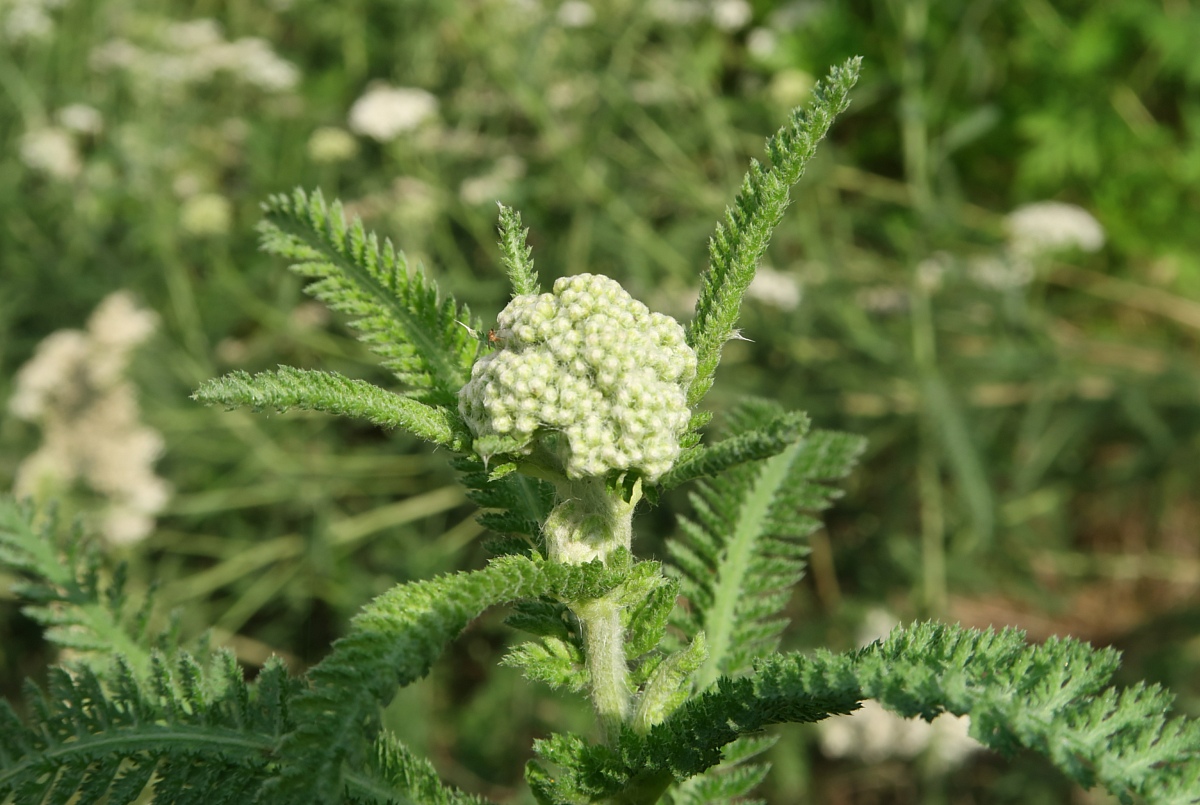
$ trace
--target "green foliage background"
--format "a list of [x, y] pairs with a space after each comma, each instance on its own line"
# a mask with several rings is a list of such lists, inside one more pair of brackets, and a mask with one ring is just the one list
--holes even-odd
[[[816, 427], [864, 433], [871, 444], [849, 492], [811, 542], [810, 575], [794, 597], [785, 647], [847, 646], [865, 610], [883, 604], [899, 616], [1020, 625], [1038, 636], [1065, 632], [1126, 650], [1126, 675], [1168, 683], [1189, 713], [1200, 713], [1200, 512], [1195, 501], [1200, 310], [1200, 91], [1200, 9], [1178, 0], [752, 3], [753, 20], [732, 32], [716, 26], [705, 2], [691, 21], [666, 20], [644, 1], [596, 2], [589, 26], [564, 27], [555, 2], [142, 2], [72, 0], [56, 10], [49, 38], [0, 46], [0, 401], [11, 395], [13, 374], [50, 331], [79, 325], [107, 292], [128, 287], [161, 315], [164, 327], [136, 364], [144, 416], [167, 437], [160, 469], [177, 491], [157, 533], [130, 552], [132, 589], [157, 583], [192, 635], [213, 623], [245, 664], [260, 665], [273, 650], [298, 667], [319, 659], [355, 609], [396, 582], [479, 565], [481, 528], [449, 467], [418, 440], [312, 414], [267, 417], [202, 408], [187, 398], [200, 381], [234, 370], [265, 371], [286, 364], [390, 382], [337, 316], [328, 322], [302, 301], [300, 280], [258, 250], [254, 228], [266, 197], [304, 185], [343, 199], [487, 323], [506, 302], [507, 288], [495, 241], [496, 200], [521, 211], [542, 279], [588, 271], [610, 274], [656, 310], [685, 315], [707, 256], [705, 240], [763, 141], [827, 66], [861, 53], [865, 67], [851, 104], [810, 166], [766, 258], [803, 288], [794, 311], [751, 300], [739, 325], [750, 342], [729, 345], [708, 404], [719, 412], [746, 391], [807, 411]], [[519, 788], [519, 770], [534, 736], [587, 723], [588, 714], [497, 665], [510, 633], [493, 614], [469, 629], [429, 679], [401, 693], [388, 725], [454, 783], [502, 800]], [[821, 759], [809, 733], [794, 727], [771, 754], [776, 769], [762, 793], [771, 801], [973, 801], [1062, 801], [1068, 786], [1040, 763], [979, 757], [946, 778], [898, 763], [866, 770]], [[215, 17], [230, 39], [258, 35], [301, 70], [294, 92], [265, 94], [227, 75], [184, 89], [94, 68], [88, 54], [115, 37], [150, 44], [168, 22]], [[970, 260], [999, 253], [1005, 212], [1040, 199], [1072, 201], [1094, 212], [1109, 234], [1103, 251], [1042, 264], [1029, 284], [996, 289], [971, 280]], [[386, 145], [360, 137], [358, 155], [340, 164], [315, 163], [306, 146], [318, 126], [344, 126], [349, 108], [374, 80], [427, 89], [439, 99], [437, 120]], [[105, 127], [81, 142], [83, 170], [73, 181], [52, 181], [19, 160], [21, 137], [78, 101], [99, 109]], [[0, 662], [9, 694], [48, 659], [33, 627], [6, 601], [0, 611]], [[180, 227], [183, 183], [226, 196], [234, 211], [227, 233], [195, 236]], [[0, 488], [38, 441], [36, 430], [7, 416], [0, 420]], [[688, 500], [672, 494], [642, 518], [642, 534], [670, 530]], [[941, 268], [937, 284], [922, 280], [931, 259]]]

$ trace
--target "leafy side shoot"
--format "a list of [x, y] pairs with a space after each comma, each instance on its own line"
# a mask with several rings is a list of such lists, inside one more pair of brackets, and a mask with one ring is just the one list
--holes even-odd
[[469, 310], [457, 306], [452, 298], [440, 299], [437, 287], [419, 271], [410, 271], [405, 258], [386, 240], [381, 244], [373, 233], [366, 233], [360, 220], [347, 224], [339, 201], [328, 207], [319, 190], [310, 196], [298, 189], [291, 195], [275, 195], [265, 205], [265, 220], [258, 226], [265, 250], [295, 261], [291, 268], [300, 275], [317, 280], [306, 288], [308, 293], [352, 317], [360, 339], [383, 358], [383, 362], [421, 401], [453, 409], [480, 346], [471, 334]]
[[788, 121], [767, 143], [768, 168], [753, 160], [732, 209], [727, 209], [724, 221], [719, 223], [710, 241], [710, 266], [703, 276], [694, 318], [687, 329], [687, 342], [696, 352], [698, 364], [696, 376], [689, 389], [688, 404], [693, 406], [701, 400], [711, 387], [724, 343], [733, 337], [742, 299], [766, 250], [772, 233], [788, 204], [790, 189], [801, 177], [819, 142], [828, 131], [835, 117], [848, 107], [850, 90], [857, 80], [861, 59], [853, 58], [832, 70], [827, 78], [814, 87], [812, 100], [803, 108], [795, 110]]
[[298, 369], [281, 365], [278, 370], [251, 375], [241, 371], [204, 382], [192, 397], [202, 403], [249, 407], [256, 411], [268, 409], [282, 412], [294, 408], [363, 419], [383, 427], [398, 427], [428, 441], [462, 451], [469, 442], [469, 436], [456, 410], [440, 406], [431, 406], [386, 390], [362, 380], [353, 379], [331, 372]]
[[[681, 519], [682, 535], [666, 545], [692, 610], [676, 620], [688, 633], [705, 632], [710, 654], [696, 676], [697, 689], [704, 690], [720, 676], [735, 676], [748, 670], [756, 659], [773, 652], [786, 621], [779, 617], [794, 584], [801, 578], [808, 549], [803, 541], [820, 523], [807, 513], [826, 508], [838, 491], [821, 483], [842, 478], [851, 470], [865, 442], [859, 437], [824, 431], [809, 433], [797, 430], [798, 436], [772, 458], [737, 465], [724, 474], [720, 484], [702, 483], [691, 497], [697, 520]], [[757, 434], [784, 416], [776, 405], [762, 401], [747, 402], [731, 416], [735, 435], [720, 444], [737, 443], [747, 434]]]
[[499, 225], [502, 260], [513, 288], [513, 296], [535, 294], [540, 293], [540, 286], [532, 258], [532, 251], [527, 244], [528, 229], [522, 228], [520, 213], [500, 203]]

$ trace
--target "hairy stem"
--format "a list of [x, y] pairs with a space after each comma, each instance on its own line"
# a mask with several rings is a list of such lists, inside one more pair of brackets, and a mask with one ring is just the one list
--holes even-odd
[[603, 560], [618, 547], [630, 548], [632, 537], [632, 513], [641, 496], [639, 484], [628, 502], [607, 488], [603, 478], [586, 477], [578, 480], [562, 480], [557, 483], [558, 502], [547, 518], [543, 526], [549, 558], [553, 561], [564, 564], [581, 564], [599, 559]]
[[615, 743], [620, 736], [621, 726], [627, 721], [630, 711], [630, 695], [628, 681], [628, 668], [625, 655], [624, 636], [619, 607], [611, 595], [574, 605], [573, 610], [581, 622], [587, 666], [591, 688], [590, 695], [604, 734], [609, 743]]
[[[617, 548], [629, 549], [632, 541], [632, 514], [641, 495], [640, 485], [636, 485], [630, 500], [626, 502], [619, 493], [608, 488], [603, 478], [588, 477], [575, 480], [562, 479], [557, 485], [558, 502], [543, 524], [549, 560], [565, 564], [578, 564], [605, 559]], [[581, 623], [586, 663], [590, 681], [590, 695], [606, 739], [612, 744], [619, 738], [621, 726], [629, 719], [631, 709], [624, 632], [621, 622], [621, 608], [617, 602], [618, 590], [600, 598], [573, 602], [569, 605]]]

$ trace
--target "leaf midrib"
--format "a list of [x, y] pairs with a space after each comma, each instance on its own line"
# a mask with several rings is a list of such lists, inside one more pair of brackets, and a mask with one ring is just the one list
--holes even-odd
[[793, 461], [803, 445], [803, 441], [799, 441], [766, 461], [739, 508], [738, 522], [724, 550], [724, 558], [717, 571], [712, 604], [705, 613], [704, 630], [709, 643], [709, 657], [696, 675], [696, 686], [699, 691], [707, 689], [722, 673], [721, 665], [729, 651], [737, 625], [736, 620], [737, 603], [743, 593], [755, 547], [766, 534], [771, 503], [786, 480]]

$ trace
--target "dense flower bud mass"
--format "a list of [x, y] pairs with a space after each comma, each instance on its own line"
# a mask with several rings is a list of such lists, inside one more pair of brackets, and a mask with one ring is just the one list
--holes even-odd
[[476, 449], [482, 456], [498, 452], [531, 452], [538, 434], [554, 434], [567, 477], [599, 476], [615, 469], [636, 469], [652, 481], [669, 469], [679, 455], [679, 438], [690, 418], [685, 392], [696, 372], [696, 357], [685, 341], [683, 328], [672, 318], [653, 312], [630, 296], [616, 281], [600, 275], [583, 274], [557, 280], [551, 293], [516, 296], [500, 314], [494, 339], [500, 347], [477, 361], [459, 396], [460, 412], [476, 436]]

